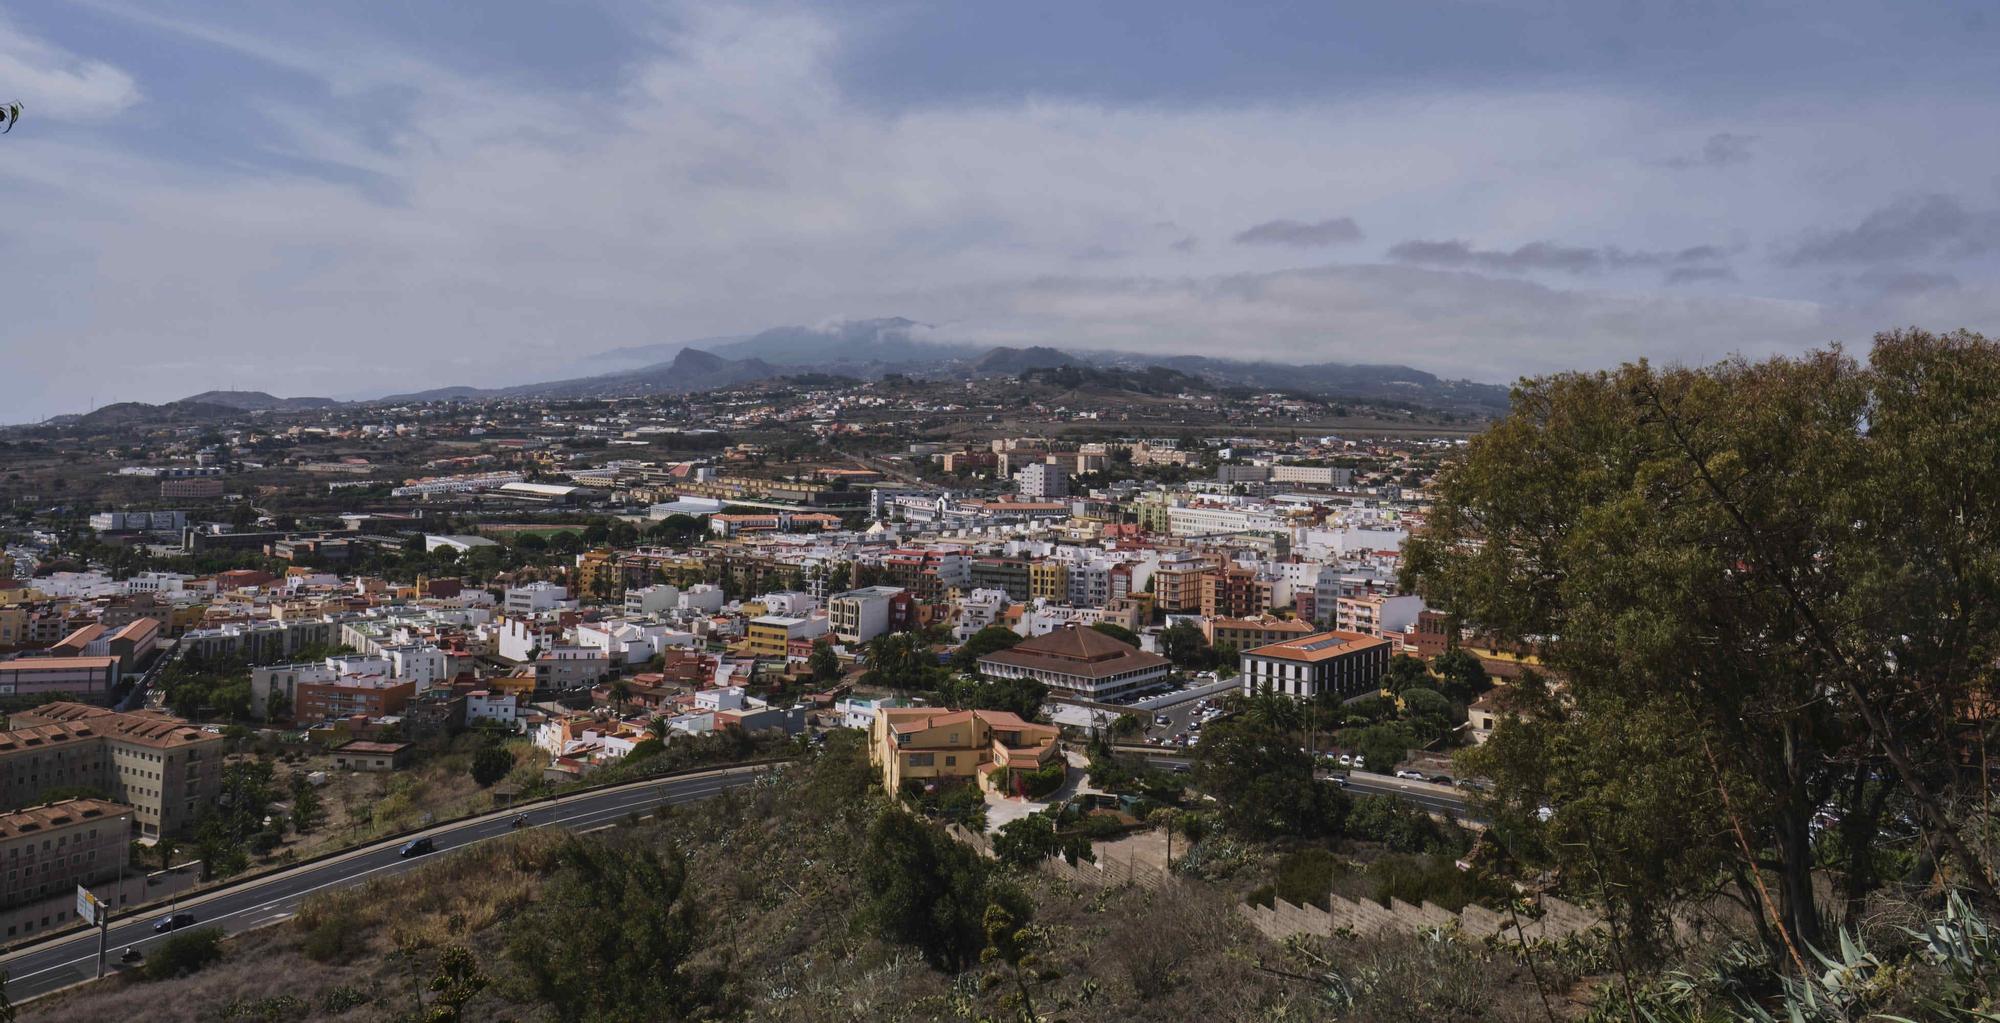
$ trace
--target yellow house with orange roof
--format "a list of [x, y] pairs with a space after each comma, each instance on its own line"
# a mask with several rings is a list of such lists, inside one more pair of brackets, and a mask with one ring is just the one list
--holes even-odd
[[987, 710], [954, 710], [935, 706], [878, 709], [871, 727], [870, 761], [881, 771], [883, 787], [893, 796], [909, 781], [974, 779], [985, 791], [1004, 790], [1013, 773], [1034, 772], [1061, 758], [1058, 728], [1027, 722], [1011, 712]]

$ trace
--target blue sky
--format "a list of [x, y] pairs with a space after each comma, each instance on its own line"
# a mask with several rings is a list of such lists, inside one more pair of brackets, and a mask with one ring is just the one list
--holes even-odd
[[945, 339], [1302, 360], [1395, 361], [1486, 381], [1640, 357], [1689, 361], [1851, 344], [1891, 326], [2000, 330], [1999, 16], [1982, 3], [1462, 2], [688, 4], [414, 0], [329, 3], [78, 1], [0, 5], [0, 101], [22, 101], [28, 118], [0, 143], [3, 421], [25, 421], [115, 400], [164, 400], [216, 386], [351, 396], [454, 383], [500, 384], [577, 371], [601, 350], [853, 318], [911, 316]]

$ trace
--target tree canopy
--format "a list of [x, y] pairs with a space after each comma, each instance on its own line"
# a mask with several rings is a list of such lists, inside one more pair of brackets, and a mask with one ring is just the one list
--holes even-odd
[[[1612, 891], [1618, 876], [1654, 881], [1633, 913], [1692, 891], [1719, 862], [1745, 901], [1774, 923], [1788, 952], [1825, 938], [1811, 874], [1819, 852], [1814, 820], [1830, 807], [1843, 817], [1846, 897], [1868, 884], [1883, 813], [1904, 814], [1921, 829], [1921, 859], [1951, 864], [1954, 879], [1993, 905], [1990, 871], [1960, 834], [1978, 804], [1957, 759], [1970, 700], [1992, 696], [2000, 625], [2000, 346], [1976, 335], [1881, 334], [1865, 363], [1837, 349], [1756, 363], [1737, 358], [1704, 368], [1626, 367], [1526, 380], [1516, 388], [1512, 410], [1439, 478], [1433, 515], [1406, 548], [1406, 582], [1467, 628], [1537, 650], [1561, 687], [1536, 724], [1545, 751], [1502, 742], [1484, 757], [1511, 812], [1542, 808], [1553, 834], [1599, 835], [1592, 843], [1552, 842], [1552, 855]], [[1664, 849], [1643, 817], [1666, 809], [1684, 848]], [[1646, 872], [1644, 862], [1670, 854], [1677, 869]], [[1674, 737], [1669, 749], [1634, 731], [1641, 727]]]

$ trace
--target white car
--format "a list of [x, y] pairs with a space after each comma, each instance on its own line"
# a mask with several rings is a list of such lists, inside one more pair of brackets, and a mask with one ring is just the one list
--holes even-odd
[[1351, 755], [1345, 754], [1340, 754], [1337, 759], [1338, 763], [1344, 767], [1351, 767], [1355, 766], [1355, 760]]
[[1399, 770], [1395, 772], [1394, 777], [1405, 780], [1422, 781], [1426, 780], [1424, 776], [1418, 772], [1407, 770]]

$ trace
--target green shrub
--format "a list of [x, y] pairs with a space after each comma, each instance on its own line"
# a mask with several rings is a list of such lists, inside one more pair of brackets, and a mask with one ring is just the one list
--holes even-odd
[[1039, 799], [1059, 789], [1065, 780], [1067, 769], [1066, 762], [1059, 757], [1054, 762], [1040, 769], [1020, 775], [1026, 795], [1032, 799]]
[[1346, 872], [1346, 867], [1331, 851], [1321, 848], [1307, 848], [1286, 855], [1278, 862], [1274, 887], [1276, 895], [1296, 905], [1326, 907], [1328, 894], [1335, 879]]
[[193, 930], [176, 932], [153, 949], [143, 967], [142, 974], [146, 980], [163, 980], [189, 975], [217, 962], [223, 957], [222, 942], [225, 933], [219, 928], [210, 927]]
[[364, 926], [350, 899], [338, 894], [327, 899], [323, 905], [312, 907], [301, 913], [298, 923], [307, 929], [300, 949], [307, 957], [320, 962], [344, 961], [359, 954], [365, 947]]
[[1436, 856], [1389, 856], [1370, 865], [1368, 875], [1374, 899], [1386, 906], [1392, 897], [1415, 906], [1427, 901], [1449, 911], [1456, 912], [1472, 903], [1492, 899], [1504, 894], [1493, 881], [1473, 872], [1459, 870], [1451, 858]]

